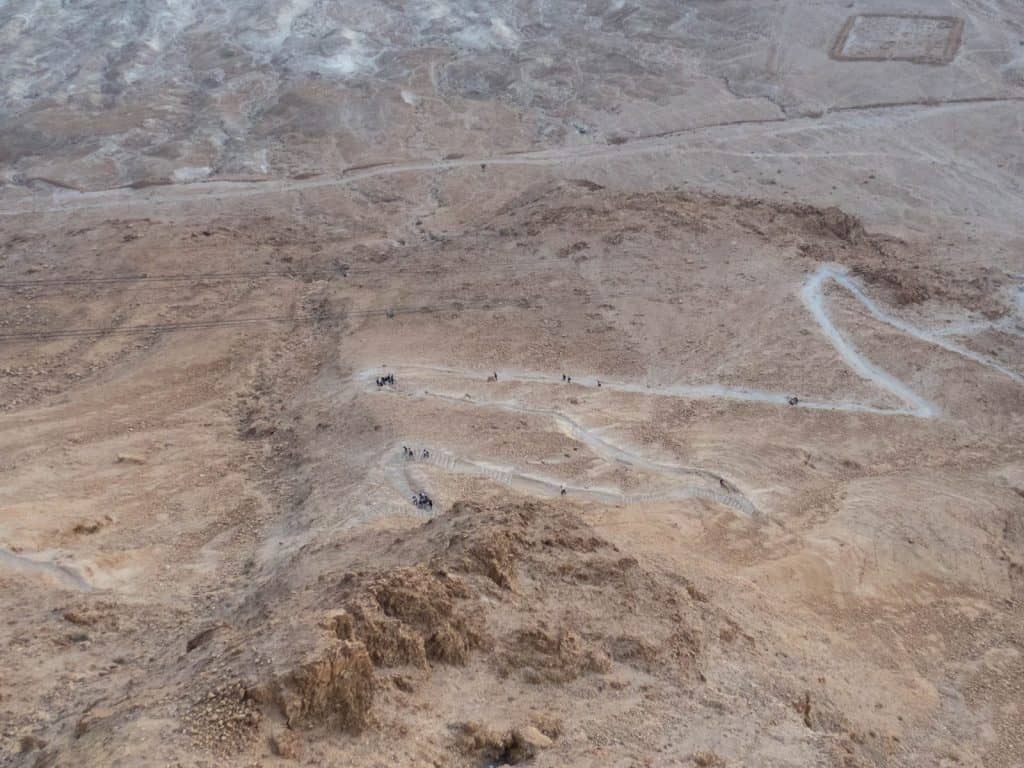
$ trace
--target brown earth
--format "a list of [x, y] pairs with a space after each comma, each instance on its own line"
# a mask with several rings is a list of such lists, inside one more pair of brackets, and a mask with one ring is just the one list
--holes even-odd
[[91, 4], [15, 0], [0, 9], [0, 623], [0, 764], [23, 768], [534, 765], [621, 768], [690, 766], [1019, 768], [1024, 762], [1024, 249], [1021, 122], [1024, 22], [1019, 2], [988, 0], [941, 7], [915, 0], [898, 8], [764, 2], [306, 2]]
[[[358, 370], [386, 363], [431, 363], [469, 369], [599, 371], [607, 382], [630, 379], [647, 358], [665, 361], [651, 382], [728, 383], [892, 406], [891, 396], [851, 372], [809, 321], [794, 292], [825, 257], [848, 266], [881, 305], [931, 315], [943, 307], [972, 307], [984, 317], [1008, 317], [1000, 272], [938, 263], [907, 271], [898, 265], [921, 256], [915, 243], [871, 236], [854, 218], [835, 210], [675, 191], [624, 195], [567, 181], [473, 202], [469, 224], [392, 243], [317, 249], [325, 221], [368, 221], [357, 204], [324, 194], [300, 227], [254, 211], [250, 226], [220, 214], [184, 227], [178, 219], [126, 223], [89, 215], [74, 226], [103, 256], [45, 270], [49, 282], [16, 289], [27, 318], [9, 318], [4, 427], [6, 542], [11, 552], [52, 567], [3, 570], [6, 603], [5, 748], [17, 765], [188, 764], [189, 756], [234, 765], [276, 761], [457, 765], [533, 760], [539, 764], [743, 764], [745, 754], [773, 754], [774, 764], [899, 765], [921, 757], [1010, 766], [1018, 753], [1014, 708], [1019, 689], [1021, 527], [1017, 388], [996, 372], [967, 362], [972, 398], [930, 386], [955, 363], [911, 339], [892, 357], [882, 328], [838, 290], [826, 294], [834, 321], [878, 364], [930, 391], [944, 415], [930, 420], [657, 395], [510, 380], [480, 381], [399, 372], [394, 394], [359, 383]], [[524, 491], [415, 461], [404, 474], [433, 495], [436, 515], [425, 520], [390, 483], [380, 457], [396, 444], [422, 445], [553, 476], [566, 486], [661, 487], [652, 467], [608, 464], [585, 442], [553, 429], [543, 409], [553, 407], [657, 458], [713, 467], [756, 503], [753, 520], [707, 499], [605, 505], [574, 496], [532, 501]], [[245, 277], [191, 277], [168, 285], [147, 277], [122, 286], [87, 282], [145, 255], [149, 275], [202, 272], [208, 255], [228, 252], [221, 266]], [[56, 235], [25, 227], [18, 243], [36, 252]], [[70, 325], [106, 329], [89, 336], [41, 335]], [[290, 320], [231, 326], [226, 319], [284, 315]], [[971, 482], [974, 502], [961, 508], [955, 488]], [[417, 395], [419, 378], [432, 393], [455, 395], [451, 403]], [[1011, 345], [999, 353], [1014, 366], [1024, 351]], [[489, 401], [521, 403], [520, 413], [486, 406]], [[964, 740], [974, 727], [992, 734], [983, 741]]]

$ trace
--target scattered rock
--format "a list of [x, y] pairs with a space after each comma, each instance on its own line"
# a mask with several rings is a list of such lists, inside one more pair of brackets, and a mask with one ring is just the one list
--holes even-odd
[[20, 754], [26, 754], [34, 750], [40, 750], [46, 747], [47, 742], [41, 738], [32, 734], [28, 734], [21, 737], [19, 744]]
[[90, 536], [98, 532], [107, 525], [114, 522], [114, 518], [109, 515], [104, 515], [99, 520], [84, 520], [75, 524], [75, 526], [70, 531], [81, 536]]
[[76, 739], [80, 738], [84, 735], [100, 721], [110, 717], [114, 711], [106, 707], [96, 706], [87, 711], [77, 722], [74, 731], [74, 736]]
[[296, 734], [288, 730], [281, 730], [271, 735], [269, 743], [272, 754], [285, 759], [298, 759], [301, 754], [301, 743]]
[[82, 626], [90, 626], [96, 623], [97, 617], [92, 615], [86, 614], [76, 610], [68, 609], [62, 613], [62, 618], [70, 623]]
[[856, 216], [847, 213], [835, 206], [822, 210], [821, 219], [824, 228], [842, 240], [853, 243], [860, 241], [864, 236], [864, 230], [859, 220]]
[[222, 755], [237, 754], [250, 746], [257, 735], [262, 718], [256, 702], [249, 698], [247, 690], [240, 682], [234, 681], [218, 685], [211, 689], [192, 704], [182, 719], [185, 733], [189, 735], [197, 746]]
[[725, 768], [726, 764], [725, 760], [712, 751], [702, 751], [691, 756], [691, 761], [700, 768]]
[[544, 682], [563, 683], [568, 682], [588, 673], [607, 673], [611, 667], [610, 660], [603, 652], [588, 646], [578, 634], [568, 630], [550, 632], [541, 627], [514, 631], [512, 642], [503, 655], [502, 662], [507, 668], [523, 670], [524, 678], [531, 682]]
[[333, 628], [337, 638], [360, 642], [367, 650], [375, 666], [393, 666], [410, 665], [425, 667], [428, 660], [457, 665], [465, 664], [471, 650], [487, 647], [490, 643], [480, 610], [460, 606], [459, 602], [470, 597], [471, 593], [464, 582], [442, 570], [431, 572], [424, 565], [397, 569], [389, 573], [366, 576], [347, 575], [343, 586], [348, 597], [345, 611], [333, 618]]
[[224, 624], [217, 624], [217, 625], [209, 627], [201, 631], [189, 639], [186, 643], [186, 653], [190, 652], [206, 644], [214, 635], [219, 629], [223, 628]]
[[336, 640], [318, 652], [311, 655], [285, 678], [276, 682], [273, 697], [290, 727], [326, 725], [356, 733], [366, 726], [374, 694], [373, 664], [363, 643]]
[[512, 731], [511, 742], [507, 752], [509, 764], [517, 764], [534, 758], [543, 750], [549, 748], [553, 745], [553, 741], [534, 726], [527, 725]]
[[394, 675], [392, 678], [392, 682], [395, 688], [405, 693], [414, 693], [415, 688], [412, 682], [408, 677], [401, 675]]
[[553, 740], [534, 726], [530, 725], [521, 726], [510, 731], [499, 731], [486, 725], [474, 722], [468, 722], [459, 725], [456, 743], [459, 750], [491, 765], [515, 765], [531, 760], [544, 750], [553, 746]]
[[[475, 653], [491, 651], [480, 661], [500, 678], [515, 674], [530, 684], [561, 685], [589, 675], [607, 675], [617, 661], [668, 679], [695, 679], [700, 647], [690, 622], [700, 620], [696, 599], [682, 587], [690, 582], [650, 572], [594, 532], [576, 512], [537, 502], [491, 506], [460, 502], [407, 535], [368, 531], [360, 546], [377, 554], [371, 561], [356, 561], [361, 569], [319, 573], [313, 585], [288, 605], [289, 615], [261, 617], [263, 623], [293, 622], [293, 611], [319, 611], [320, 620], [307, 627], [302, 644], [291, 647], [292, 658], [283, 658], [275, 648], [275, 672], [249, 685], [245, 699], [255, 706], [278, 708], [289, 729], [323, 727], [358, 732], [369, 725], [377, 690], [415, 691], [420, 674], [378, 673], [384, 668], [417, 668], [432, 676], [444, 674], [443, 667], [467, 665]], [[539, 713], [517, 728], [496, 730], [472, 723], [460, 727], [455, 746], [483, 762], [508, 763], [528, 761], [563, 732], [560, 719]], [[645, 634], [628, 631], [640, 623]], [[621, 683], [616, 679], [603, 684], [613, 688]], [[208, 642], [197, 635], [196, 648]]]
[[560, 737], [563, 731], [563, 722], [561, 718], [548, 712], [536, 712], [531, 717], [531, 724], [537, 728], [542, 733], [550, 739], [554, 740]]
[[794, 703], [794, 707], [798, 713], [802, 715], [803, 722], [807, 728], [813, 728], [813, 725], [811, 717], [811, 697], [809, 692], [805, 692], [803, 698]]

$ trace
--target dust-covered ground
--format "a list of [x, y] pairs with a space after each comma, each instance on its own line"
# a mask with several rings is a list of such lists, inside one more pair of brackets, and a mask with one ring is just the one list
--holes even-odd
[[1018, 4], [518, 3], [10, 3], [0, 9], [0, 609], [0, 763], [16, 766], [810, 766], [1021, 766], [1024, 758], [1024, 216], [1024, 14]]

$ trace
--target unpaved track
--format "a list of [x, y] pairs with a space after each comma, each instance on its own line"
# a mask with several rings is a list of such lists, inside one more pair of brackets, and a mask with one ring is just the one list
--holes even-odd
[[[1024, 101], [1024, 97], [994, 96], [936, 101], [885, 103], [831, 107], [819, 115], [788, 118], [784, 116], [730, 121], [686, 128], [628, 139], [619, 144], [598, 144], [508, 153], [486, 156], [391, 163], [352, 167], [336, 177], [304, 179], [216, 180], [186, 183], [162, 183], [146, 187], [131, 186], [81, 192], [69, 191], [65, 186], [48, 198], [37, 196], [0, 209], [0, 216], [81, 211], [142, 204], [149, 207], [176, 202], [200, 202], [205, 199], [238, 198], [346, 186], [362, 180], [398, 174], [432, 172], [479, 166], [549, 166], [635, 155], [677, 148], [695, 135], [750, 126], [784, 126], [786, 130], [817, 128], [823, 122], [842, 122], [844, 115], [855, 114], [886, 116], [891, 111], [954, 110], [974, 108], [981, 104], [998, 104]], [[706, 152], [705, 147], [693, 151]]]
[[[844, 266], [828, 263], [818, 268], [801, 288], [801, 298], [822, 332], [846, 363], [862, 377], [905, 402], [908, 408], [890, 408], [843, 400], [833, 401], [800, 399], [791, 407], [788, 402], [795, 393], [770, 392], [757, 388], [678, 384], [665, 386], [603, 378], [592, 374], [574, 375], [572, 385], [587, 388], [601, 388], [613, 392], [693, 399], [718, 398], [807, 409], [898, 416], [910, 416], [927, 419], [941, 415], [938, 406], [869, 360], [842, 334], [829, 317], [825, 306], [824, 287], [831, 281], [844, 288], [876, 319], [918, 340], [938, 346], [973, 362], [1001, 373], [1017, 383], [1024, 383], [1024, 376], [997, 361], [952, 342], [941, 333], [919, 328], [882, 309], [849, 274]], [[422, 364], [400, 364], [388, 367], [390, 372], [411, 375], [423, 374], [481, 381], [486, 380], [490, 373], [454, 367]], [[502, 367], [497, 372], [500, 380], [521, 383], [564, 384], [561, 375]], [[357, 373], [357, 378], [367, 382], [378, 376], [380, 372], [368, 370]]]
[[[432, 398], [459, 405], [469, 405], [552, 419], [560, 431], [588, 447], [599, 458], [669, 478], [676, 487], [631, 494], [615, 488], [575, 486], [552, 478], [444, 452], [433, 452], [427, 461], [447, 471], [483, 477], [532, 495], [559, 495], [562, 491], [603, 503], [631, 504], [661, 500], [704, 498], [751, 516], [759, 513], [755, 505], [731, 481], [711, 470], [652, 460], [638, 452], [617, 445], [558, 410], [527, 406], [513, 400], [491, 400], [451, 394], [419, 388], [403, 395], [414, 398]], [[847, 364], [862, 377], [904, 401], [909, 408], [884, 408], [847, 401], [797, 401], [793, 406], [811, 409], [912, 417], [931, 419], [941, 414], [938, 406], [865, 357], [838, 329], [827, 314], [823, 287], [831, 281], [845, 289], [877, 320], [923, 342], [934, 344], [1022, 383], [1024, 377], [999, 363], [950, 341], [940, 335], [911, 325], [886, 311], [870, 298], [841, 265], [824, 264], [802, 285], [801, 298], [819, 328]], [[749, 388], [724, 387], [717, 385], [677, 385], [656, 387], [643, 383], [618, 381], [588, 376], [566, 383], [561, 375], [504, 368], [498, 372], [498, 382], [574, 386], [635, 394], [691, 398], [722, 398], [790, 407], [790, 395]], [[401, 374], [401, 378], [422, 376], [481, 381], [490, 380], [491, 374], [466, 369], [418, 364], [407, 364], [389, 367], [388, 372]], [[416, 462], [395, 449], [385, 457], [385, 475], [404, 498], [410, 499], [414, 492], [406, 470]], [[353, 376], [366, 387], [375, 390], [376, 370], [365, 370]]]
[[57, 563], [51, 560], [37, 560], [27, 556], [17, 554], [0, 546], [0, 569], [47, 578], [54, 580], [63, 587], [77, 591], [92, 591], [92, 585], [79, 573], [71, 567]]
[[[780, 393], [745, 387], [729, 387], [715, 384], [703, 385], [657, 385], [608, 379], [590, 374], [582, 376], [574, 374], [571, 385], [591, 389], [600, 389], [612, 392], [691, 399], [711, 399], [718, 398], [745, 402], [787, 406], [792, 393]], [[825, 401], [800, 399], [793, 407], [814, 410], [842, 411], [856, 413], [920, 416], [915, 410], [883, 407], [848, 401]], [[417, 364], [400, 364], [388, 367], [388, 371], [405, 375], [429, 374], [444, 377], [484, 381], [489, 374], [475, 370]], [[505, 368], [498, 368], [499, 381], [522, 383], [565, 384], [558, 375], [547, 373]], [[378, 371], [363, 371], [358, 376], [370, 379], [380, 375]]]
[[[846, 289], [862, 304], [875, 319], [919, 340], [939, 347], [1003, 374], [1017, 383], [1024, 383], [1024, 376], [994, 360], [948, 340], [940, 334], [918, 328], [881, 309], [874, 300], [867, 296], [856, 282], [850, 278], [845, 268], [838, 265], [823, 265], [805, 285], [802, 294], [807, 305], [836, 348], [854, 368], [861, 372], [859, 365], [868, 364], [871, 374], [861, 373], [883, 388], [887, 389], [922, 411], [936, 408], [888, 374], [872, 366], [858, 352], [849, 357], [845, 350], [852, 350], [826, 316], [822, 304], [822, 287], [825, 282], [832, 280]], [[923, 417], [934, 413], [920, 413]]]
[[[844, 274], [835, 268], [823, 266], [805, 284], [801, 293], [804, 302], [822, 331], [847, 364], [861, 376], [879, 387], [892, 393], [912, 407], [911, 413], [922, 418], [931, 418], [938, 413], [938, 407], [916, 393], [908, 386], [864, 357], [839, 331], [829, 318], [824, 306], [823, 285], [832, 279], [848, 289], [857, 299], [866, 304], [868, 300]], [[880, 315], [878, 319], [885, 321]]]
[[514, 468], [465, 458], [446, 451], [433, 451], [428, 458], [408, 458], [396, 449], [388, 454], [386, 461], [386, 474], [398, 490], [410, 499], [414, 492], [408, 478], [407, 472], [409, 468], [425, 462], [449, 472], [485, 478], [529, 495], [559, 497], [563, 488], [572, 499], [584, 499], [601, 503], [622, 505], [701, 498], [727, 506], [745, 515], [751, 516], [757, 511], [742, 494], [719, 491], [697, 484], [685, 484], [672, 488], [646, 492], [625, 492], [620, 489], [603, 486], [580, 486], [548, 476], [520, 471]]
[[[563, 487], [576, 495], [607, 503], [631, 504], [655, 500], [703, 498], [725, 505], [748, 516], [760, 514], [755, 505], [729, 480], [717, 473], [707, 469], [651, 460], [639, 453], [614, 444], [573, 419], [555, 410], [528, 407], [513, 401], [471, 400], [451, 394], [433, 392], [424, 389], [403, 395], [412, 398], [432, 398], [459, 405], [471, 405], [552, 419], [562, 432], [585, 445], [601, 459], [662, 476], [677, 484], [672, 488], [640, 493], [627, 493], [618, 489], [575, 486], [556, 479], [458, 456], [444, 451], [430, 457], [432, 463], [448, 471], [485, 477], [525, 492], [543, 495], [558, 495]], [[396, 450], [389, 453], [385, 460], [385, 475], [403, 498], [410, 499], [414, 491], [403, 469], [409, 462]], [[370, 382], [372, 378], [360, 374], [359, 379]]]

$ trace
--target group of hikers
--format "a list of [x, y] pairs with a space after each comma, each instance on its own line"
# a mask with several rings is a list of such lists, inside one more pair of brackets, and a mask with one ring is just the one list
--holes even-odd
[[[420, 509], [432, 510], [433, 501], [423, 490], [413, 494], [411, 498], [413, 504]], [[402, 448], [404, 458], [411, 460], [417, 458], [417, 452], [413, 449], [403, 445]], [[424, 448], [418, 454], [421, 459], [430, 459], [430, 454], [429, 450]]]
[[[425, 492], [421, 491], [412, 495], [411, 499], [413, 504], [419, 509], [432, 510], [433, 501]], [[430, 458], [430, 453], [428, 449], [421, 449], [417, 455], [417, 451], [403, 444], [402, 449], [404, 458], [411, 460], [418, 457], [425, 460]], [[393, 373], [376, 378], [376, 386], [381, 387], [395, 384], [395, 377]], [[790, 406], [798, 405], [799, 401], [797, 396], [791, 396], [786, 399]], [[487, 382], [496, 382], [498, 378], [497, 371], [487, 378]], [[561, 376], [563, 382], [572, 383], [572, 377], [564, 373]], [[563, 485], [560, 489], [560, 496], [567, 496], [567, 490]], [[724, 479], [720, 479], [721, 486], [729, 490], [729, 486]], [[601, 382], [597, 379], [596, 386], [601, 388]]]
[[[561, 376], [563, 382], [571, 384], [572, 382], [572, 377], [564, 373]], [[598, 379], [594, 381], [596, 381], [596, 385], [599, 389], [602, 386], [600, 380]]]
[[[377, 377], [376, 382], [377, 387], [383, 387], [387, 385], [395, 386], [395, 375], [393, 373]], [[495, 371], [487, 377], [487, 382], [492, 383], [498, 381], [498, 373]], [[568, 383], [572, 383], [572, 377], [563, 373], [561, 376], [563, 382]], [[601, 383], [598, 379], [595, 386], [601, 387]]]

